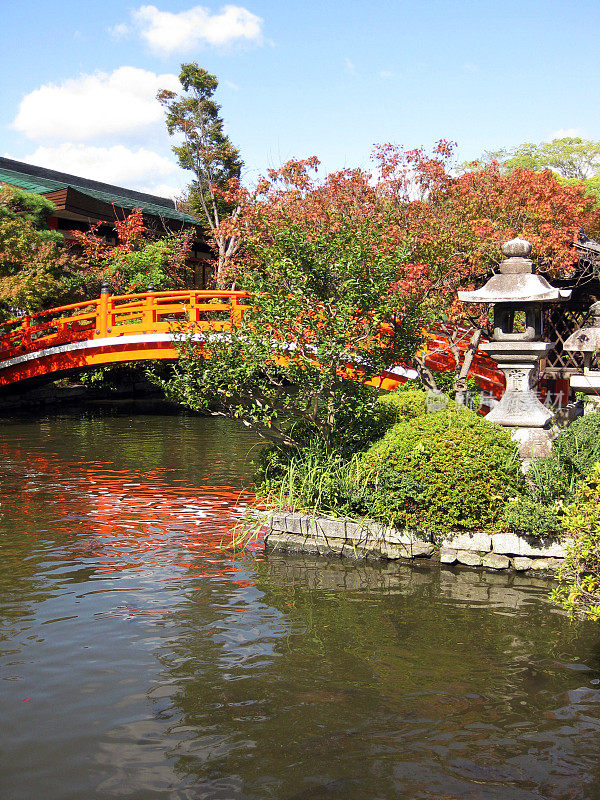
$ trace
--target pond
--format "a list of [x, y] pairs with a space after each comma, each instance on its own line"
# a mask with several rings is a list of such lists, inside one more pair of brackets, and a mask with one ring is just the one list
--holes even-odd
[[549, 584], [545, 580], [424, 564], [370, 563], [264, 555], [260, 549], [237, 556], [222, 547], [248, 501], [250, 462], [259, 445], [249, 432], [229, 421], [173, 415], [140, 415], [121, 413], [3, 419], [0, 423], [0, 800], [125, 798], [355, 800], [467, 798], [509, 800], [600, 798], [600, 625], [570, 621], [547, 603]]

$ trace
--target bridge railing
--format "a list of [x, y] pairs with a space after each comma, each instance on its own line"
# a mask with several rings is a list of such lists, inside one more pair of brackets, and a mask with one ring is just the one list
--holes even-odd
[[113, 296], [106, 293], [93, 300], [71, 304], [13, 319], [0, 325], [0, 360], [62, 344], [71, 343], [88, 339], [111, 338], [135, 334], [168, 333], [192, 323], [196, 330], [223, 330], [239, 322], [248, 305], [243, 302], [249, 295], [239, 291], [182, 290], [178, 291], [163, 291]]
[[[87, 340], [96, 340], [101, 349], [108, 339], [111, 346], [118, 345], [120, 337], [183, 331], [192, 324], [196, 331], [223, 331], [238, 323], [248, 307], [248, 294], [239, 291], [177, 290], [112, 296], [103, 293], [99, 298], [26, 315], [0, 324], [0, 362], [4, 362], [4, 369], [13, 369], [11, 359], [30, 354], [63, 345], [68, 349], [68, 345]], [[435, 369], [454, 369], [454, 358], [446, 333], [434, 328], [428, 335], [421, 353], [428, 367]], [[500, 396], [503, 389], [503, 379], [494, 361], [479, 352], [471, 374], [476, 373], [482, 389]], [[456, 344], [459, 350], [465, 350], [471, 333], [465, 329]]]

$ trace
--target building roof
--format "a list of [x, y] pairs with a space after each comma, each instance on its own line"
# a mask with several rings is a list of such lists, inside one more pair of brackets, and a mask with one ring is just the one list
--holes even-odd
[[6, 158], [0, 157], [0, 183], [6, 183], [23, 189], [41, 194], [46, 194], [71, 187], [79, 192], [96, 200], [126, 209], [141, 208], [143, 212], [153, 216], [166, 218], [197, 225], [197, 220], [192, 216], [176, 209], [174, 201], [170, 199], [156, 196], [40, 167]]

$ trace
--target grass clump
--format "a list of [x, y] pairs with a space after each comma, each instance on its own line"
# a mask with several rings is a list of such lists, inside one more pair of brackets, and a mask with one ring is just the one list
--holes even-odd
[[600, 461], [600, 413], [582, 416], [563, 430], [553, 446], [551, 456], [532, 462], [529, 476], [533, 484], [533, 497], [538, 503], [555, 505], [569, 501], [573, 498], [578, 482], [590, 476], [595, 464]]
[[370, 491], [359, 478], [359, 455], [348, 458], [338, 453], [328, 454], [317, 442], [313, 442], [299, 453], [284, 454], [276, 448], [266, 448], [259, 457], [257, 474], [258, 492], [268, 503], [283, 510], [304, 513], [315, 512], [337, 516], [357, 516], [370, 505]]

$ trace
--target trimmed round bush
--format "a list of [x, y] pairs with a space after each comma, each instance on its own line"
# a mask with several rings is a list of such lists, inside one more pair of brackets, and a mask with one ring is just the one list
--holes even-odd
[[517, 446], [506, 430], [488, 423], [474, 412], [464, 407], [451, 406], [443, 411], [419, 416], [396, 424], [364, 454], [361, 466], [365, 480], [373, 489], [373, 514], [380, 519], [386, 519], [395, 526], [428, 530], [446, 530], [452, 528], [473, 529], [492, 526], [497, 522], [508, 500], [525, 491], [525, 481], [521, 472]]
[[375, 416], [377, 421], [383, 429], [381, 435], [396, 423], [427, 414], [427, 396], [426, 391], [416, 388], [403, 388], [397, 391], [388, 393], [378, 398], [375, 408]]

